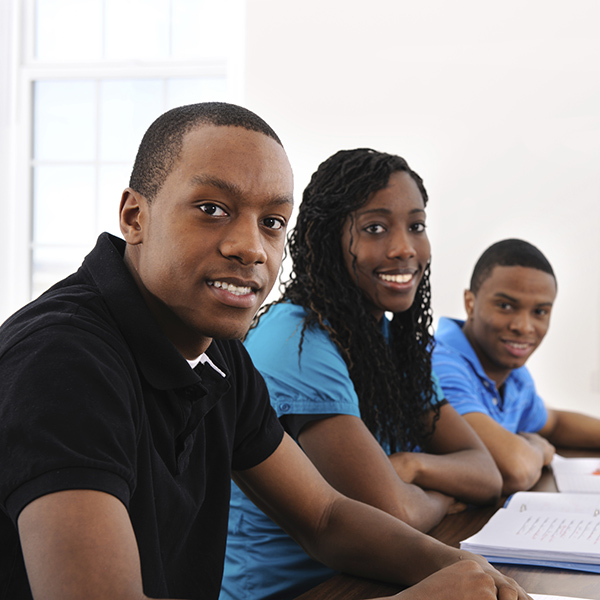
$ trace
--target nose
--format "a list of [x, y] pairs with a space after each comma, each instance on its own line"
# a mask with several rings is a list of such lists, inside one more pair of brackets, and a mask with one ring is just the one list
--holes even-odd
[[513, 331], [522, 334], [526, 334], [534, 332], [534, 324], [530, 314], [526, 311], [519, 311], [514, 314], [513, 318], [510, 323], [510, 327]]
[[399, 231], [391, 235], [387, 253], [388, 258], [399, 258], [403, 260], [409, 259], [415, 256], [416, 250], [410, 235], [404, 231]]
[[245, 220], [242, 220], [232, 225], [228, 229], [220, 244], [220, 251], [223, 256], [236, 260], [244, 265], [261, 264], [266, 262], [267, 256], [258, 223]]

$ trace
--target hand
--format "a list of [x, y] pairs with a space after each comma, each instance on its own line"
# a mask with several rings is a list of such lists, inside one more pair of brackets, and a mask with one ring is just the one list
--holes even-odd
[[413, 483], [418, 471], [418, 466], [419, 452], [398, 452], [388, 456], [398, 476], [406, 483]]
[[486, 572], [486, 568], [472, 560], [463, 560], [440, 570], [404, 591], [389, 598], [397, 600], [521, 600], [529, 598], [515, 582], [508, 586], [503, 582], [497, 581], [492, 573]]
[[541, 452], [543, 459], [543, 465], [546, 466], [550, 464], [555, 453], [555, 448], [547, 439], [536, 433], [524, 432], [519, 432], [519, 435], [527, 440], [530, 444]]
[[526, 593], [516, 581], [500, 572], [495, 568], [482, 556], [470, 553], [465, 553], [465, 558], [477, 562], [486, 574], [490, 575], [494, 581], [497, 591], [497, 596], [498, 600], [522, 600], [526, 599], [531, 600], [530, 596]]

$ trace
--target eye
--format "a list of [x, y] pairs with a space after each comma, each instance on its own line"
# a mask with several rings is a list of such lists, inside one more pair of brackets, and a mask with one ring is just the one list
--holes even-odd
[[200, 210], [206, 214], [210, 216], [219, 217], [227, 216], [226, 211], [217, 205], [213, 203], [206, 203], [199, 205]]
[[274, 217], [268, 217], [263, 220], [263, 223], [267, 228], [275, 231], [284, 229], [286, 226], [286, 222], [282, 219]]
[[538, 316], [542, 316], [543, 317], [549, 315], [550, 312], [549, 309], [544, 308], [540, 308], [535, 310], [535, 314]]
[[386, 230], [384, 226], [380, 224], [373, 224], [366, 226], [363, 230], [368, 233], [373, 234], [377, 234], [384, 233]]
[[423, 222], [418, 222], [410, 226], [410, 230], [416, 233], [424, 233], [426, 229], [426, 224]]
[[504, 302], [499, 302], [497, 306], [502, 310], [505, 311], [511, 310], [512, 309], [512, 305], [508, 302], [506, 302], [502, 301]]

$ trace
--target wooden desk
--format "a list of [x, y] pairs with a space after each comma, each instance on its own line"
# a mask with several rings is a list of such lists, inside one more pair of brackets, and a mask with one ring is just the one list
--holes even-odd
[[[571, 596], [595, 600], [600, 598], [600, 575], [563, 569], [497, 564], [498, 570], [513, 578], [529, 593]], [[403, 589], [400, 585], [393, 585], [346, 575], [338, 575], [298, 597], [297, 600], [361, 600], [394, 594]], [[430, 535], [443, 542], [458, 548], [460, 541], [478, 532], [494, 513], [499, 508], [505, 503], [503, 499], [495, 506], [472, 509], [458, 514], [445, 517], [442, 522], [431, 531]], [[557, 491], [553, 475], [545, 468], [541, 478], [534, 488], [534, 491]], [[585, 452], [572, 450], [560, 450], [559, 453], [565, 456], [600, 456], [600, 453]]]

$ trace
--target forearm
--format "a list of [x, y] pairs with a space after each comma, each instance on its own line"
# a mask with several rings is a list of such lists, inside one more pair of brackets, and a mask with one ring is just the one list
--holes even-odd
[[361, 481], [357, 472], [355, 479], [357, 485], [348, 485], [347, 481], [336, 481], [335, 487], [344, 495], [384, 511], [415, 529], [422, 532], [427, 532], [441, 521], [455, 502], [454, 498], [435, 490], [426, 490], [414, 484], [405, 482], [395, 476], [392, 471], [393, 479], [383, 481], [373, 478], [366, 481]]
[[502, 481], [501, 476], [489, 454], [478, 450], [471, 449], [447, 454], [433, 454], [422, 452], [398, 453], [390, 456], [390, 461], [401, 479], [409, 471], [411, 482], [425, 489], [435, 490], [453, 497], [467, 503], [480, 504], [492, 503], [500, 496]]
[[338, 415], [312, 424], [302, 431], [299, 440], [306, 454], [324, 477], [332, 486], [344, 495], [380, 509], [405, 522], [421, 531], [428, 531], [444, 517], [456, 500], [437, 491], [427, 491], [398, 477], [386, 454], [360, 419], [345, 415]]
[[508, 495], [517, 491], [530, 489], [537, 481], [541, 475], [542, 468], [551, 461], [554, 449], [550, 443], [539, 435], [530, 433], [516, 434], [509, 431], [490, 417], [482, 413], [468, 413], [463, 416], [486, 446], [494, 460], [502, 476], [503, 482], [502, 494]]
[[443, 519], [451, 505], [455, 502], [454, 498], [434, 490], [424, 490], [416, 485], [404, 484], [402, 494], [395, 499], [394, 507], [379, 507], [421, 532], [428, 532]]
[[336, 502], [329, 514], [327, 521], [318, 535], [311, 539], [318, 545], [305, 548], [309, 553], [334, 569], [361, 576], [407, 585], [412, 585], [434, 572], [459, 560], [459, 551], [421, 533], [404, 523], [372, 507], [343, 498]]
[[530, 489], [539, 480], [543, 467], [550, 463], [555, 449], [543, 438], [537, 434], [527, 433], [516, 434], [517, 447], [510, 457], [499, 465], [504, 480], [503, 493], [508, 495], [518, 491]]
[[541, 435], [547, 438], [549, 442], [556, 446], [563, 447], [596, 449], [600, 448], [600, 419], [579, 413], [567, 411], [553, 411], [555, 417], [555, 421], [552, 430], [546, 433], [543, 428], [540, 432]]
[[524, 600], [528, 597], [514, 581], [498, 572], [483, 557], [453, 548], [418, 532], [388, 515], [383, 519], [380, 511], [362, 504], [359, 511], [353, 501], [344, 499], [335, 503], [318, 537], [319, 545], [314, 556], [335, 569], [359, 576], [391, 582], [412, 587], [392, 597], [398, 600], [427, 600], [444, 597], [453, 600], [479, 600], [491, 598], [507, 598]]

